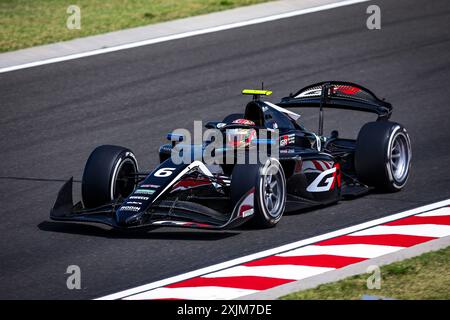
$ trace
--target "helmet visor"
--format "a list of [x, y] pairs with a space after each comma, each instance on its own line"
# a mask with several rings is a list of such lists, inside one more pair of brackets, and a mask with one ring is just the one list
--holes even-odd
[[241, 148], [249, 146], [254, 138], [256, 138], [256, 131], [253, 129], [237, 128], [239, 129], [228, 129], [226, 132], [226, 142], [228, 147]]

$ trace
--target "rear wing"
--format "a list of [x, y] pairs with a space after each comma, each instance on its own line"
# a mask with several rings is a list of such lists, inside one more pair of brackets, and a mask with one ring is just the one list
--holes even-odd
[[369, 90], [359, 85], [349, 82], [329, 81], [315, 84], [306, 87], [300, 90], [296, 93], [282, 99], [277, 105], [284, 108], [304, 107], [336, 108], [341, 109], [354, 110], [374, 113], [378, 115], [378, 119], [389, 119], [393, 108], [391, 104], [378, 98]]

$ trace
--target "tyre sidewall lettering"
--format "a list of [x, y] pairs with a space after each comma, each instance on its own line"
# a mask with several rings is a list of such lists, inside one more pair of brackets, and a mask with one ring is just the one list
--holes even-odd
[[111, 176], [109, 184], [111, 201], [114, 201], [115, 185], [115, 181], [116, 181], [119, 169], [123, 163], [125, 163], [127, 160], [132, 162], [136, 168], [136, 171], [138, 171], [138, 164], [136, 158], [132, 152], [127, 151], [124, 155], [120, 155], [117, 160], [114, 166], [113, 174]]

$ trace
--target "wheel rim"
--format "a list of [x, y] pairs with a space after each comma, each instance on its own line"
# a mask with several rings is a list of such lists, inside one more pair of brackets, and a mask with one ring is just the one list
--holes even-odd
[[399, 182], [403, 181], [406, 177], [408, 172], [409, 156], [409, 152], [408, 143], [406, 136], [402, 134], [400, 134], [395, 137], [393, 142], [390, 154], [390, 165], [393, 177], [395, 181]]
[[[283, 192], [281, 187], [282, 179], [280, 174], [274, 171], [273, 167], [268, 170], [267, 174], [263, 177], [264, 181], [263, 190], [264, 203], [266, 208], [269, 215], [273, 217], [278, 217], [279, 213], [282, 202]], [[274, 169], [278, 172], [277, 168]]]
[[117, 175], [114, 182], [113, 192], [114, 198], [113, 200], [121, 197], [124, 198], [131, 194], [134, 189], [135, 185], [135, 180], [129, 178], [131, 174], [135, 173], [137, 170], [135, 163], [129, 159], [125, 159], [120, 165], [117, 172]]

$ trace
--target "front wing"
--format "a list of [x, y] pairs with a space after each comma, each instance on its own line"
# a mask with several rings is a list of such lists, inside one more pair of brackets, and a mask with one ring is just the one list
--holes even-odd
[[160, 213], [157, 206], [151, 206], [152, 213], [145, 219], [136, 224], [125, 226], [117, 223], [115, 216], [116, 211], [120, 208], [122, 202], [109, 203], [103, 206], [91, 209], [83, 208], [81, 201], [74, 205], [72, 196], [73, 178], [71, 178], [61, 187], [54, 205], [50, 213], [50, 219], [57, 221], [62, 221], [88, 223], [96, 223], [110, 226], [115, 229], [132, 229], [148, 227], [178, 227], [217, 230], [234, 228], [242, 224], [248, 220], [253, 216], [253, 204], [254, 188], [248, 191], [236, 205], [230, 214], [223, 216], [223, 219], [217, 219], [217, 215], [222, 213], [212, 214], [214, 210], [200, 205], [189, 205], [189, 203], [173, 203], [168, 215], [167, 210], [162, 210], [162, 204]]

